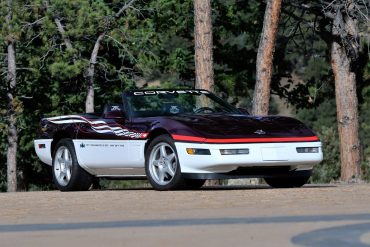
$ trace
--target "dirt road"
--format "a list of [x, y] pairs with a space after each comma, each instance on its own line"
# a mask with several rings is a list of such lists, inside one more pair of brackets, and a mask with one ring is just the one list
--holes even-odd
[[266, 186], [224, 187], [207, 188], [197, 191], [183, 191], [159, 192], [148, 189], [136, 190], [96, 191], [64, 193], [58, 191], [0, 194], [0, 247], [13, 246], [54, 246], [226, 246], [370, 246], [370, 185], [323, 185], [321, 186], [308, 186], [298, 189], [272, 189]]

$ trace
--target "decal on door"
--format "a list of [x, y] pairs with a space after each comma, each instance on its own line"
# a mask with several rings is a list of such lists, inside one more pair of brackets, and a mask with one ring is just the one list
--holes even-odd
[[132, 138], [141, 139], [146, 138], [148, 134], [146, 133], [134, 132], [124, 128], [117, 124], [114, 124], [117, 126], [110, 126], [109, 124], [102, 120], [92, 121], [84, 117], [76, 115], [68, 115], [64, 116], [61, 116], [57, 117], [47, 118], [48, 121], [55, 124], [81, 123], [87, 123], [91, 126], [92, 130], [98, 133], [103, 134], [107, 134], [112, 133], [118, 136], [123, 136]]

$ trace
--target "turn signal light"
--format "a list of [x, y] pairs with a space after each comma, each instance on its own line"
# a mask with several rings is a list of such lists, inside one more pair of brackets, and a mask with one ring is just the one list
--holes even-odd
[[190, 148], [186, 148], [187, 153], [191, 155], [211, 155], [210, 150], [208, 149], [200, 149]]
[[319, 151], [319, 147], [297, 147], [296, 149], [298, 153], [318, 153]]

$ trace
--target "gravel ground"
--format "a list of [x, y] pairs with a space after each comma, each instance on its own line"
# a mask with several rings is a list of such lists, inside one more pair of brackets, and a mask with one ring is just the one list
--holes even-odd
[[195, 191], [178, 191], [160, 192], [149, 189], [116, 190], [62, 193], [58, 191], [7, 193], [0, 194], [0, 246], [76, 246], [192, 246], [208, 245], [217, 246], [317, 246], [370, 246], [370, 184], [358, 185], [321, 185], [307, 186], [297, 189], [272, 189], [264, 185], [208, 187]]

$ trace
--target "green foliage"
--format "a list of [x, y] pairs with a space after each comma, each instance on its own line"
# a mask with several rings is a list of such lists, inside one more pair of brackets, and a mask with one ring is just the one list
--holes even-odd
[[339, 179], [340, 175], [340, 170], [339, 147], [339, 141], [338, 134], [336, 126], [329, 127], [323, 126], [318, 133], [318, 135], [323, 145], [324, 161], [320, 164], [315, 167], [311, 180], [312, 182], [317, 183], [326, 183], [335, 181]]
[[259, 36], [262, 29], [264, 9], [265, 5], [260, 1], [238, 1], [234, 0], [220, 1], [213, 1], [212, 11], [213, 17], [214, 55], [214, 64], [216, 88], [217, 91], [223, 92], [224, 96], [236, 96], [238, 101], [242, 101], [247, 97], [251, 98], [250, 89], [254, 89], [255, 75], [255, 71], [256, 57], [258, 48]]

